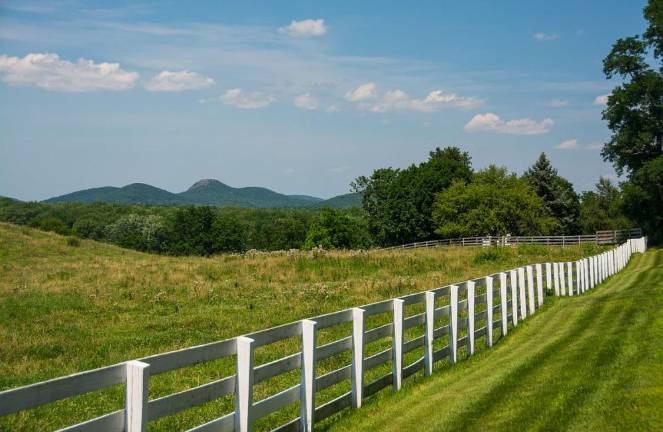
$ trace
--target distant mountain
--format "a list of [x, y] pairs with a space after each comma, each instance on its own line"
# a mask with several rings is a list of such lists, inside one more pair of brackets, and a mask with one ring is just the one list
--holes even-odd
[[157, 205], [192, 205], [235, 206], [257, 208], [280, 207], [292, 208], [329, 206], [339, 208], [355, 207], [361, 205], [361, 197], [357, 198], [356, 194], [346, 194], [326, 200], [308, 195], [286, 195], [261, 187], [249, 187], [235, 188], [213, 179], [203, 179], [195, 183], [186, 191], [179, 193], [174, 193], [149, 185], [141, 183], [136, 183], [121, 187], [102, 187], [83, 190], [47, 199], [46, 203], [81, 202], [85, 203], [98, 202]]
[[83, 190], [45, 200], [48, 203], [79, 202], [87, 203], [94, 202], [123, 203], [128, 204], [168, 205], [183, 204], [191, 204], [177, 194], [149, 185], [141, 183], [135, 183], [120, 188], [114, 187], [102, 187]]
[[362, 206], [362, 193], [349, 193], [347, 194], [341, 195], [325, 200], [321, 201], [314, 206], [318, 207], [347, 208], [353, 208]]

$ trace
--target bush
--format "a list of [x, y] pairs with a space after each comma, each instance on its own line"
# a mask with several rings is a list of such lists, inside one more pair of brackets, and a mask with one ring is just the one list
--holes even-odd
[[74, 237], [68, 237], [67, 240], [67, 245], [72, 247], [76, 247], [80, 246], [80, 241], [78, 238]]
[[61, 220], [55, 217], [45, 217], [31, 222], [30, 226], [46, 231], [51, 231], [63, 235], [70, 235], [70, 228]]

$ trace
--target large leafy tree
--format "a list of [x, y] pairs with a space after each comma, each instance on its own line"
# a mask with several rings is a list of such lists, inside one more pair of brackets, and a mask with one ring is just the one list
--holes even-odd
[[656, 240], [663, 240], [663, 226], [659, 223], [655, 223], [660, 217], [660, 204], [663, 200], [660, 172], [663, 154], [663, 0], [650, 0], [644, 11], [644, 15], [649, 24], [643, 35], [619, 39], [603, 62], [604, 73], [608, 79], [616, 77], [623, 81], [612, 92], [603, 115], [613, 133], [609, 142], [605, 144], [602, 153], [605, 159], [612, 162], [619, 174], [626, 172], [629, 176], [629, 181], [624, 185], [626, 208], [630, 216], [644, 227], [648, 227], [648, 233]]
[[356, 179], [352, 186], [355, 191], [363, 193], [363, 207], [365, 211], [370, 232], [377, 243], [383, 245], [405, 243], [435, 237], [435, 227], [432, 215], [432, 210], [435, 194], [447, 188], [456, 179], [468, 181], [472, 176], [471, 160], [469, 154], [453, 147], [431, 151], [428, 160], [417, 165], [412, 165], [405, 169], [382, 168], [374, 171], [370, 177], [363, 176]]
[[586, 233], [591, 233], [600, 230], [614, 230], [627, 228], [632, 225], [629, 219], [623, 214], [622, 207], [623, 199], [621, 190], [613, 185], [609, 179], [601, 177], [596, 185], [595, 191], [587, 191], [582, 194], [581, 201], [581, 215], [580, 219], [582, 231]]
[[437, 195], [434, 205], [433, 216], [437, 226], [437, 233], [445, 237], [499, 235], [535, 235], [548, 234], [555, 223], [553, 218], [549, 216], [544, 207], [541, 199], [534, 191], [528, 182], [514, 174], [509, 174], [504, 167], [491, 166], [483, 170], [475, 173], [470, 183], [458, 179], [447, 189]]
[[548, 214], [556, 220], [556, 225], [553, 231], [557, 234], [574, 234], [578, 232], [579, 228], [580, 205], [579, 198], [570, 182], [559, 175], [557, 170], [551, 164], [545, 153], [541, 153], [537, 161], [524, 173], [524, 177], [532, 186], [537, 195], [542, 199], [544, 207]]

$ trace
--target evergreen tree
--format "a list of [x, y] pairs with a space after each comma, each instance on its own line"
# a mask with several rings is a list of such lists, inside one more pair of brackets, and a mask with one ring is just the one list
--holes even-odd
[[537, 161], [525, 172], [523, 177], [532, 185], [536, 194], [543, 200], [543, 204], [548, 214], [557, 220], [557, 225], [555, 229], [555, 234], [561, 234], [566, 235], [578, 233], [579, 229], [580, 204], [579, 198], [570, 182], [559, 175], [557, 171], [551, 164], [545, 153], [541, 153]]

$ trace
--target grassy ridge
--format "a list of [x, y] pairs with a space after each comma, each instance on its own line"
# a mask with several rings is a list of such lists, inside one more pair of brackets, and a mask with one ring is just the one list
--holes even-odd
[[637, 258], [623, 271], [593, 291], [581, 297], [557, 299], [546, 306], [545, 311], [529, 319], [491, 350], [482, 352], [474, 358], [439, 372], [430, 379], [422, 380], [397, 394], [383, 392], [360, 410], [342, 415], [341, 421], [329, 429], [336, 431], [372, 430], [391, 431], [406, 430], [416, 423], [418, 431], [496, 430], [663, 430], [663, 266], [663, 250], [657, 249]]
[[[140, 253], [86, 240], [75, 246], [68, 245], [66, 237], [0, 223], [0, 390], [144, 356], [223, 339], [295, 320], [480, 276], [527, 263], [555, 260], [572, 260], [593, 250], [576, 247], [562, 248], [529, 247], [494, 249], [453, 248], [371, 253], [348, 252], [223, 255], [210, 258], [194, 257], [167, 257]], [[32, 411], [0, 418], [0, 430], [40, 430], [57, 428], [120, 408], [124, 398], [120, 387], [58, 402]], [[223, 377], [233, 370], [232, 358], [155, 376], [150, 383], [150, 398], [158, 397]], [[223, 399], [150, 424], [153, 430], [185, 429], [212, 419], [232, 410], [232, 399]], [[288, 340], [255, 353], [257, 364], [299, 351], [298, 340]], [[258, 386], [256, 393], [259, 398], [296, 383], [298, 373], [288, 373]], [[258, 429], [267, 428], [289, 418], [298, 408], [294, 406], [259, 423]], [[348, 360], [347, 353], [322, 365], [319, 371], [330, 370]], [[336, 338], [347, 329], [320, 335], [321, 343]], [[333, 397], [332, 390], [322, 397]], [[343, 392], [342, 384], [335, 392]]]

